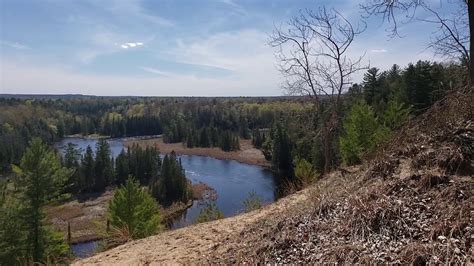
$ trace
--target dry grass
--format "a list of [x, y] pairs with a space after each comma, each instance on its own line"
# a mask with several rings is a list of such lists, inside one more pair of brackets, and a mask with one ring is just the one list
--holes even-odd
[[309, 199], [305, 212], [296, 217], [292, 216], [281, 217], [277, 227], [265, 230], [264, 236], [272, 236], [266, 241], [260, 240], [261, 235], [255, 237], [254, 241], [265, 242], [265, 246], [252, 244], [238, 255], [246, 262], [311, 263], [331, 262], [340, 263], [400, 263], [404, 264], [445, 263], [466, 263], [474, 256], [472, 247], [474, 198], [474, 181], [472, 177], [474, 134], [471, 120], [473, 116], [473, 93], [459, 91], [438, 103], [420, 118], [411, 122], [393, 142], [387, 143], [373, 156], [371, 161], [352, 171], [342, 169], [324, 178], [309, 189]]
[[[193, 226], [135, 244], [130, 243], [115, 251], [84, 262], [103, 260], [112, 253], [123, 261], [136, 262], [137, 258], [129, 259], [124, 252], [131, 253], [127, 249], [142, 250], [144, 246], [154, 250], [139, 254], [147, 257], [147, 262], [165, 263], [175, 262], [209, 264], [332, 264], [474, 264], [474, 243], [474, 186], [472, 153], [474, 140], [471, 120], [473, 116], [473, 93], [458, 91], [438, 103], [420, 118], [411, 122], [392, 143], [387, 143], [376, 153], [372, 155], [372, 160], [356, 168], [340, 170], [330, 174], [305, 190], [297, 192], [257, 211], [211, 223]], [[294, 190], [289, 184], [288, 190]]]
[[194, 148], [188, 148], [182, 143], [164, 143], [162, 138], [154, 138], [156, 139], [136, 140], [132, 140], [125, 142], [125, 146], [131, 146], [137, 144], [142, 147], [150, 146], [154, 146], [159, 149], [163, 153], [170, 153], [173, 151], [179, 155], [190, 155], [207, 156], [224, 160], [235, 160], [239, 162], [253, 165], [257, 165], [269, 168], [270, 164], [265, 158], [261, 151], [253, 147], [251, 140], [240, 139], [240, 150], [227, 152], [223, 151], [219, 148], [202, 148], [198, 147]]

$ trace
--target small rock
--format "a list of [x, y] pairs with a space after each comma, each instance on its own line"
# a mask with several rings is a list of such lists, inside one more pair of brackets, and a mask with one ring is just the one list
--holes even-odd
[[446, 237], [441, 235], [439, 237], [438, 235], [438, 240], [442, 241], [446, 240]]

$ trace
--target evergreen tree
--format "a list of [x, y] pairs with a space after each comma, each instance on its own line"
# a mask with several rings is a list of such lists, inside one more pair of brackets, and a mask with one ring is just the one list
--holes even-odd
[[127, 179], [129, 175], [130, 173], [131, 175], [129, 164], [129, 158], [127, 153], [123, 148], [121, 152], [117, 157], [115, 162], [116, 168], [115, 172], [116, 174], [116, 184], [119, 185], [123, 185]]
[[262, 146], [263, 142], [262, 135], [260, 133], [259, 129], [254, 129], [252, 136], [252, 144], [253, 144], [255, 148], [260, 149]]
[[364, 102], [359, 103], [354, 105], [351, 110], [348, 117], [344, 123], [344, 135], [340, 137], [340, 149], [343, 160], [347, 165], [359, 164], [363, 155], [367, 152], [373, 150], [378, 141], [386, 134], [382, 127], [379, 124], [371, 107]]
[[91, 192], [92, 191], [95, 178], [95, 172], [94, 167], [95, 163], [94, 159], [94, 155], [91, 147], [88, 145], [86, 149], [86, 151], [82, 158], [81, 163], [81, 174], [83, 177], [84, 181], [84, 185], [83, 189], [84, 189], [89, 192]]
[[295, 176], [299, 182], [302, 186], [306, 186], [312, 183], [316, 180], [317, 176], [317, 172], [313, 169], [313, 165], [305, 159], [297, 158], [296, 163], [295, 172]]
[[435, 99], [434, 95], [443, 82], [442, 71], [442, 66], [438, 65], [434, 65], [428, 61], [418, 61], [415, 65], [409, 64], [404, 73], [404, 78], [405, 94], [407, 98], [408, 104], [414, 107], [415, 111], [419, 113], [431, 105], [431, 104]]
[[383, 122], [384, 126], [392, 130], [398, 129], [402, 127], [410, 117], [411, 108], [406, 108], [403, 103], [402, 103], [396, 99], [393, 99], [388, 102], [387, 107], [383, 115]]
[[207, 127], [202, 129], [201, 128], [199, 141], [200, 143], [200, 147], [210, 147], [211, 145], [211, 143], [209, 130]]
[[141, 188], [138, 182], [130, 178], [129, 178], [124, 185], [119, 188], [116, 192], [108, 207], [108, 214], [113, 233], [118, 233], [114, 236], [118, 235], [122, 238], [117, 241], [126, 241], [146, 237], [157, 233], [162, 229], [161, 216], [156, 201], [145, 191]]
[[77, 148], [77, 145], [72, 143], [68, 143], [65, 151], [63, 163], [64, 167], [71, 169], [73, 173], [69, 179], [66, 191], [68, 191], [76, 193], [80, 191], [84, 185], [82, 179], [80, 168], [80, 156], [81, 158], [80, 152]]
[[181, 201], [186, 202], [189, 198], [188, 184], [186, 179], [185, 172], [179, 160], [177, 160], [176, 155], [174, 151], [170, 154], [165, 156], [162, 162], [161, 169], [161, 174], [160, 178], [153, 178], [150, 186], [151, 194], [156, 198], [163, 204], [168, 205], [176, 201]]
[[94, 183], [94, 191], [104, 191], [107, 185], [112, 184], [114, 180], [113, 179], [113, 165], [110, 148], [108, 142], [104, 139], [100, 139], [96, 146], [95, 171], [94, 178], [95, 176]]
[[24, 205], [22, 209], [22, 217], [26, 224], [27, 236], [26, 254], [27, 258], [31, 258], [33, 263], [41, 263], [51, 256], [64, 256], [68, 254], [69, 250], [57, 235], [47, 229], [44, 225], [44, 215], [42, 208], [50, 201], [58, 196], [63, 186], [71, 174], [69, 169], [61, 167], [60, 160], [52, 150], [39, 139], [35, 137], [25, 152], [22, 159], [19, 167], [15, 165], [14, 170], [20, 177], [18, 185], [21, 189], [22, 201]]
[[372, 67], [365, 73], [363, 79], [363, 83], [364, 97], [366, 102], [370, 105], [374, 103], [375, 97], [380, 84], [378, 80], [379, 76], [379, 69], [374, 67]]
[[286, 130], [281, 123], [277, 123], [272, 131], [272, 155], [271, 155], [273, 167], [288, 178], [293, 177], [293, 170], [291, 150], [291, 143], [288, 135]]
[[27, 232], [25, 232], [26, 222], [21, 215], [22, 206], [19, 201], [7, 194], [7, 182], [3, 183], [0, 183], [0, 256], [0, 265], [16, 265], [27, 257], [26, 251], [28, 246], [27, 237]]

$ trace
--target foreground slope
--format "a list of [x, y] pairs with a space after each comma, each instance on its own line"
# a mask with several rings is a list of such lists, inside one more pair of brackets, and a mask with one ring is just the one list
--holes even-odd
[[390, 143], [380, 148], [379, 153], [359, 167], [346, 168], [333, 172], [313, 186], [282, 199], [260, 210], [238, 216], [168, 232], [159, 235], [128, 243], [90, 258], [75, 262], [75, 264], [149, 264], [203, 262], [221, 263], [264, 262], [332, 262], [361, 263], [374, 262], [419, 263], [474, 263], [474, 196], [473, 158], [474, 154], [474, 98], [471, 90], [454, 93], [436, 104], [421, 117], [413, 121]]

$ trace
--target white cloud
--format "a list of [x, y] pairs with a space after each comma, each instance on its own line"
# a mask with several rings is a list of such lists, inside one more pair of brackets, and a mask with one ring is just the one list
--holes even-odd
[[124, 49], [133, 48], [145, 45], [141, 42], [126, 42], [128, 43], [121, 44], [120, 47]]
[[389, 52], [385, 49], [372, 49], [371, 52], [374, 53], [384, 53]]

